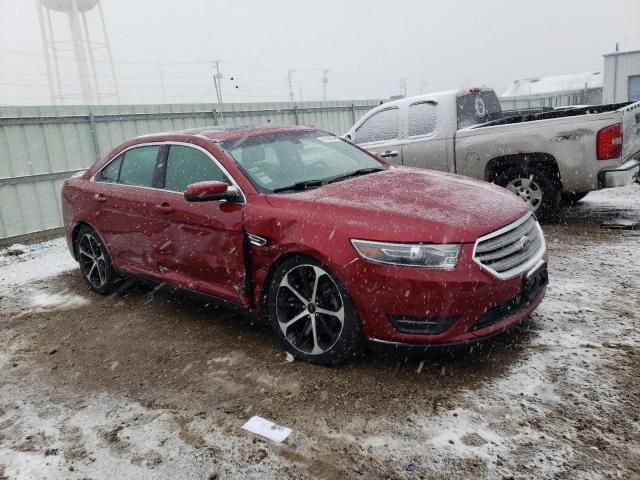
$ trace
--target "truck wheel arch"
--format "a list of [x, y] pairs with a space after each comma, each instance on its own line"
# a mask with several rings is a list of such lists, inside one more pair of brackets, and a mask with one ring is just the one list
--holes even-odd
[[520, 167], [524, 169], [529, 166], [534, 167], [544, 172], [556, 180], [560, 185], [562, 190], [562, 180], [557, 160], [551, 155], [547, 153], [533, 152], [531, 153], [511, 154], [493, 158], [487, 164], [485, 168], [485, 180], [494, 183], [502, 171], [515, 167]]

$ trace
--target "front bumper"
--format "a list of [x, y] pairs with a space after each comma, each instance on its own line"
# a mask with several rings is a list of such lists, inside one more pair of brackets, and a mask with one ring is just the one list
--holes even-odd
[[375, 338], [370, 338], [368, 341], [370, 347], [375, 350], [384, 351], [389, 351], [409, 356], [422, 354], [431, 352], [435, 353], [470, 347], [502, 333], [506, 330], [520, 323], [532, 313], [542, 301], [546, 292], [546, 288], [543, 288], [527, 306], [512, 315], [505, 317], [500, 321], [485, 328], [471, 332], [468, 336], [458, 338], [449, 342], [421, 344], [392, 341]]
[[[422, 346], [464, 343], [490, 336], [520, 321], [531, 313], [542, 300], [546, 289], [542, 286], [529, 295], [526, 302], [514, 302], [523, 297], [529, 272], [536, 270], [537, 266], [510, 279], [499, 279], [483, 269], [472, 260], [473, 245], [465, 244], [462, 249], [458, 264], [454, 270], [449, 271], [391, 266], [362, 261], [354, 262], [349, 268], [347, 284], [361, 320], [365, 337], [378, 343], [392, 343]], [[419, 333], [414, 330], [398, 328], [398, 317], [410, 319], [424, 319], [425, 323], [442, 319], [454, 319], [445, 329], [431, 333]]]
[[614, 169], [601, 170], [598, 174], [598, 180], [599, 188], [603, 188], [620, 187], [630, 185], [638, 177], [640, 169], [640, 162], [635, 159], [631, 159]]

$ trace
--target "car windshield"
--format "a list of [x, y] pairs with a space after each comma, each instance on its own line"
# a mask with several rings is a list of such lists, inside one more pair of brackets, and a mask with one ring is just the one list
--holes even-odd
[[356, 175], [369, 173], [388, 168], [388, 166], [338, 137], [319, 131], [292, 131], [277, 134], [249, 137], [223, 143], [223, 147], [244, 171], [258, 190], [264, 193], [270, 193], [287, 190], [298, 190], [320, 186], [324, 183]]

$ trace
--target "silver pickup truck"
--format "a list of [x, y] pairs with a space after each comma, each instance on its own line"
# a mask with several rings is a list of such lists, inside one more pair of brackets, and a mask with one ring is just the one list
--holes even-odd
[[628, 185], [637, 178], [640, 167], [640, 102], [567, 108], [559, 110], [527, 112], [502, 112], [498, 98], [493, 90], [477, 88], [428, 94], [385, 103], [367, 112], [343, 137], [392, 163], [452, 172], [492, 182], [506, 187], [525, 200], [540, 217], [550, 216], [564, 204], [575, 203], [592, 190]]

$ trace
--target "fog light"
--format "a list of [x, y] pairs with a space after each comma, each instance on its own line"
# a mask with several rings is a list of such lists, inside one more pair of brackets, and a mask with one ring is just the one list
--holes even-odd
[[410, 334], [423, 334], [430, 335], [442, 333], [448, 329], [460, 316], [444, 317], [427, 317], [411, 316], [391, 315], [390, 318], [391, 323], [398, 332]]

